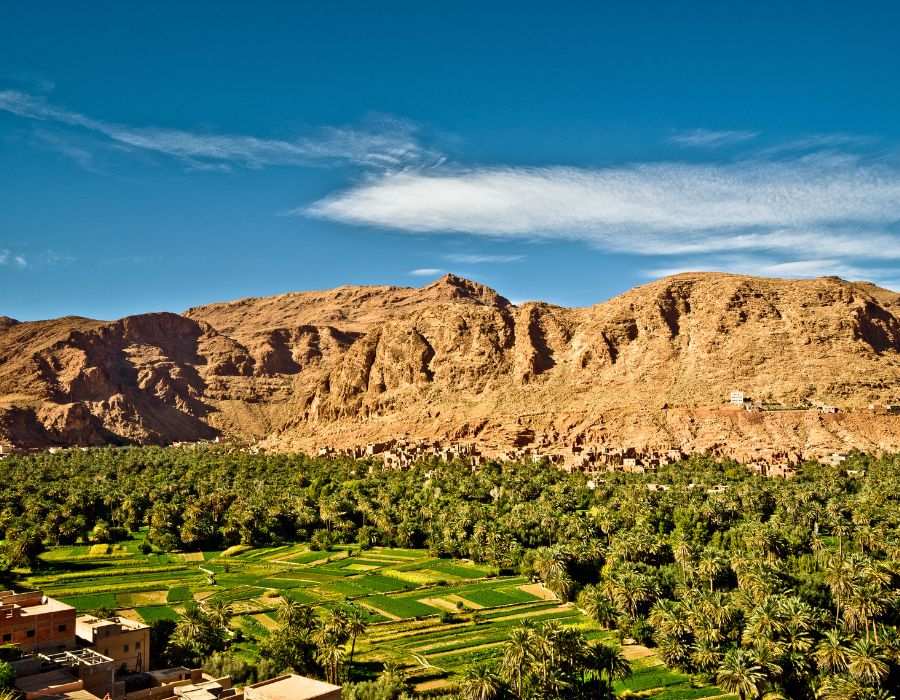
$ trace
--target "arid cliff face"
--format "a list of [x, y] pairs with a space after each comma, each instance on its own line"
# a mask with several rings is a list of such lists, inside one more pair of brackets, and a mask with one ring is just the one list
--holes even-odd
[[[536, 302], [514, 306], [491, 289], [450, 275], [424, 288], [350, 287], [209, 305], [174, 314], [148, 314], [107, 322], [72, 317], [24, 324], [0, 317], [0, 441], [24, 446], [104, 444], [111, 442], [164, 443], [225, 435], [259, 442], [270, 449], [308, 449], [320, 445], [344, 446], [402, 434], [500, 443], [520, 431], [632, 445], [679, 445], [687, 448], [772, 446], [796, 449], [900, 449], [900, 418], [870, 414], [867, 405], [900, 402], [900, 295], [865, 283], [851, 283], [834, 278], [794, 281], [699, 273], [665, 278], [589, 308], [569, 309]], [[718, 408], [734, 388], [755, 398], [794, 405], [813, 400], [838, 405], [844, 412], [826, 416], [810, 412], [749, 413]]]

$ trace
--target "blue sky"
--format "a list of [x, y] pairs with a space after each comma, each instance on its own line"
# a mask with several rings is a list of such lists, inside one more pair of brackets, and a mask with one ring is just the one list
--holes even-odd
[[151, 310], [177, 310], [212, 301], [353, 284], [423, 285], [449, 270], [490, 285], [513, 300], [541, 299], [567, 305], [589, 305], [662, 275], [685, 270], [720, 270], [791, 278], [834, 274], [900, 289], [900, 53], [895, 45], [900, 6], [891, 3], [455, 2], [272, 2], [262, 11], [245, 3], [11, 3], [3, 9], [0, 40], [0, 313], [25, 320], [72, 314], [109, 318]]

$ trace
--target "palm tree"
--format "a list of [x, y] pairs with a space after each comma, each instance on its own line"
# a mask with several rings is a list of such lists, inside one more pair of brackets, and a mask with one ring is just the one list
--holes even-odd
[[224, 601], [213, 601], [205, 605], [205, 614], [212, 625], [216, 628], [227, 632], [228, 625], [233, 615], [233, 610], [230, 604]]
[[461, 695], [466, 700], [494, 700], [499, 697], [502, 691], [502, 682], [491, 667], [483, 663], [478, 663], [467, 667], [460, 687]]
[[614, 625], [616, 617], [616, 611], [615, 607], [608, 597], [599, 589], [593, 585], [588, 585], [581, 592], [578, 597], [578, 604], [588, 617], [596, 622], [605, 629], [609, 629]]
[[713, 593], [699, 595], [697, 599], [700, 609], [704, 617], [709, 620], [724, 634], [733, 622], [736, 612], [733, 603], [731, 594], [720, 591]]
[[624, 655], [622, 648], [617, 645], [611, 643], [597, 642], [594, 646], [602, 646], [605, 660], [603, 671], [606, 675], [608, 681], [611, 683], [615, 680], [620, 680], [628, 678], [632, 675], [632, 669], [630, 663]]
[[315, 628], [318, 622], [314, 608], [300, 603], [294, 599], [287, 596], [284, 596], [278, 610], [278, 616], [279, 620], [283, 626], [293, 629], [310, 631]]
[[726, 561], [723, 556], [714, 550], [707, 550], [702, 555], [697, 563], [697, 570], [700, 575], [707, 579], [710, 587], [710, 592], [714, 592], [715, 580], [726, 568]]
[[340, 664], [343, 657], [343, 644], [337, 636], [328, 633], [324, 638], [320, 639], [317, 643], [317, 658], [324, 668], [326, 676], [326, 680], [330, 683], [338, 685], [340, 677]]
[[691, 660], [699, 671], [703, 673], [710, 674], [714, 673], [721, 663], [722, 656], [716, 645], [710, 644], [705, 642], [701, 642], [696, 645], [691, 655]]
[[885, 610], [883, 586], [870, 582], [855, 585], [850, 598], [847, 602], [844, 611], [844, 617], [851, 629], [855, 631], [861, 626], [865, 629], [867, 640], [869, 637], [869, 628], [870, 622], [876, 645], [878, 641], [877, 619]]
[[837, 674], [845, 671], [849, 662], [848, 649], [843, 638], [838, 630], [828, 630], [818, 644], [814, 653], [815, 660], [820, 668], [831, 674]]
[[844, 542], [846, 538], [852, 534], [853, 530], [852, 525], [846, 521], [842, 516], [831, 523], [831, 532], [838, 538], [839, 550], [839, 559], [843, 559], [844, 555]]
[[851, 675], [860, 679], [867, 684], [875, 686], [887, 676], [889, 669], [887, 659], [873, 642], [867, 639], [861, 639], [852, 645], [847, 653], [848, 660], [847, 669]]
[[774, 597], [768, 597], [752, 609], [748, 615], [745, 627], [742, 634], [743, 643], [749, 645], [755, 644], [761, 641], [774, 639], [784, 626], [784, 621], [781, 608], [778, 599]]
[[656, 591], [652, 583], [646, 575], [642, 574], [632, 565], [627, 565], [605, 582], [605, 589], [610, 596], [623, 611], [628, 613], [633, 620], [637, 617], [637, 608], [641, 603], [653, 600], [656, 595]]
[[313, 636], [315, 643], [319, 646], [324, 646], [332, 642], [339, 644], [343, 644], [348, 638], [346, 627], [347, 613], [341, 608], [331, 608], [326, 610], [325, 614], [315, 631]]
[[681, 569], [685, 582], [687, 579], [688, 567], [693, 563], [693, 548], [691, 544], [688, 540], [682, 538], [676, 540], [671, 543], [672, 556]]
[[191, 605], [186, 607], [182, 618], [178, 623], [175, 634], [177, 638], [187, 645], [193, 645], [202, 639], [205, 635], [209, 626], [209, 620], [203, 613], [199, 606]]
[[558, 548], [542, 547], [536, 553], [533, 564], [533, 568], [543, 582], [547, 582], [568, 574], [567, 565], [568, 556], [562, 549]]
[[660, 634], [670, 637], [683, 637], [691, 633], [691, 627], [686, 617], [683, 603], [666, 599], [658, 601], [650, 611], [649, 622]]
[[752, 654], [741, 648], [734, 648], [727, 653], [720, 664], [716, 677], [718, 685], [728, 692], [737, 693], [741, 700], [746, 700], [747, 696], [758, 697], [761, 684], [765, 681], [765, 673]]
[[301, 615], [301, 610], [304, 606], [295, 599], [287, 596], [284, 596], [278, 610], [278, 618], [282, 625], [289, 627], [293, 627]]
[[853, 588], [853, 581], [852, 572], [842, 557], [829, 557], [826, 564], [824, 580], [830, 589], [835, 603], [835, 625], [841, 617], [843, 602], [851, 595]]
[[351, 642], [348, 670], [348, 678], [352, 671], [352, 667], [356, 641], [358, 637], [365, 634], [367, 630], [367, 625], [364, 613], [359, 606], [353, 605], [347, 611], [345, 621], [345, 631], [350, 636]]
[[533, 632], [527, 627], [523, 626], [512, 630], [504, 646], [501, 661], [501, 672], [504, 678], [513, 684], [517, 696], [521, 698], [524, 680], [528, 672], [528, 668], [534, 660], [532, 640]]

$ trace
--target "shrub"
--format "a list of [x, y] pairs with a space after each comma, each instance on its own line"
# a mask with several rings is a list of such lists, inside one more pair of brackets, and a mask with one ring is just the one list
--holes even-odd
[[207, 658], [202, 667], [204, 672], [215, 678], [220, 678], [226, 676], [230, 676], [233, 682], [237, 684], [241, 684], [248, 680], [253, 672], [253, 668], [243, 659], [231, 652], [216, 652]]
[[9, 643], [0, 645], [0, 661], [14, 661], [18, 660], [22, 657], [22, 653], [18, 645]]
[[331, 551], [333, 544], [333, 540], [330, 534], [325, 529], [320, 529], [315, 531], [310, 539], [310, 549], [313, 551]]
[[15, 675], [14, 669], [10, 663], [0, 659], [0, 690], [4, 690], [12, 688]]
[[279, 670], [274, 662], [267, 658], [263, 657], [256, 663], [255, 676], [257, 681], [261, 681], [268, 680], [275, 677], [279, 674]]

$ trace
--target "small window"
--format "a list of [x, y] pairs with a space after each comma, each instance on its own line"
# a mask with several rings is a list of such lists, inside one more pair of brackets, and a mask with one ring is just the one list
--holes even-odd
[[139, 641], [137, 642], [135, 642], [135, 650], [139, 650], [141, 647], [141, 642]]
[[27, 630], [26, 635], [29, 638], [33, 638], [35, 635], [35, 630], [31, 629], [33, 630]]
[[126, 643], [123, 647], [123, 651], [126, 652], [130, 651], [129, 650], [129, 645], [127, 644]]
[[9, 633], [5, 634], [4, 633], [2, 639], [4, 643], [7, 642], [11, 641], [12, 637], [13, 636]]
[[63, 624], [58, 626], [58, 632], [65, 632], [67, 629], [67, 625], [65, 624]]
[[105, 656], [109, 656], [109, 651], [108, 649], [104, 649], [103, 655]]

